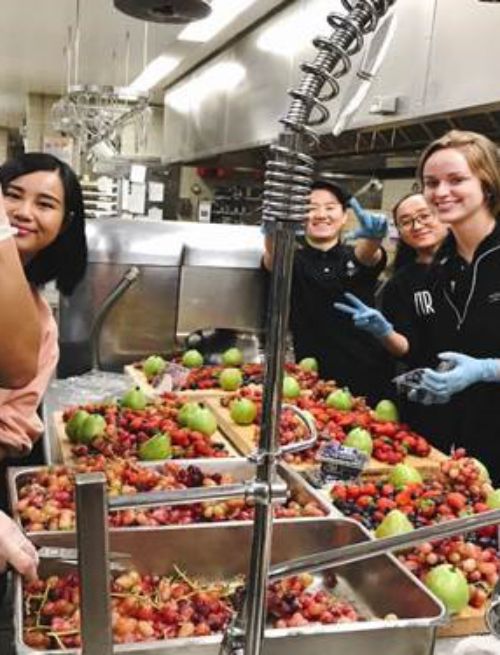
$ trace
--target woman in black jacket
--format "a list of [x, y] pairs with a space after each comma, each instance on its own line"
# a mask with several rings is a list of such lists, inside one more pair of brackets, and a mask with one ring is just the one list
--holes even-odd
[[[432, 431], [431, 439], [445, 451], [454, 445], [464, 447], [487, 466], [494, 481], [500, 481], [500, 360], [500, 226], [497, 219], [500, 209], [500, 161], [496, 146], [488, 138], [476, 133], [453, 130], [431, 144], [423, 153], [420, 161], [419, 172], [426, 200], [450, 232], [435, 257], [424, 285], [424, 302], [413, 308], [411, 340], [401, 335], [396, 336], [407, 341], [406, 353], [415, 353], [420, 366], [426, 367], [420, 385], [429, 405], [426, 411]], [[443, 362], [448, 370], [435, 370]], [[376, 320], [385, 320], [381, 314]]]

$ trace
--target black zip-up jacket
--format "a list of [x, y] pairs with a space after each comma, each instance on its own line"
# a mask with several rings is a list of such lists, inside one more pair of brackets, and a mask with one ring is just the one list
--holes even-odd
[[[467, 263], [458, 255], [454, 237], [450, 234], [437, 254], [434, 263], [430, 268], [427, 287], [414, 302], [415, 322], [417, 328], [412, 348], [412, 359], [418, 359], [421, 366], [437, 366], [439, 352], [452, 351], [463, 353], [476, 358], [500, 358], [500, 223], [479, 245], [471, 263]], [[446, 405], [430, 407], [428, 411], [434, 422], [433, 440], [442, 448], [447, 449], [453, 444], [466, 447], [470, 454], [483, 461], [496, 481], [500, 481], [500, 383], [477, 383], [452, 397]]]

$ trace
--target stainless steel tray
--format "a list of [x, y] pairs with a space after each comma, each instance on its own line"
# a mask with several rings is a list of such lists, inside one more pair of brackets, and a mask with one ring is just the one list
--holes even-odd
[[[350, 596], [369, 620], [363, 622], [265, 630], [264, 655], [287, 655], [292, 652], [310, 655], [324, 655], [329, 652], [349, 655], [431, 655], [434, 645], [436, 626], [444, 621], [444, 608], [430, 593], [390, 555], [382, 555], [373, 559], [344, 566], [335, 569], [345, 595]], [[193, 533], [194, 527], [178, 527], [172, 530], [149, 530], [147, 538], [136, 530], [113, 531], [110, 536], [111, 550], [130, 553], [132, 564], [142, 573], [169, 574], [177, 564], [194, 577], [213, 579], [229, 578], [247, 572], [253, 526], [240, 524], [206, 525]], [[305, 522], [276, 523], [273, 534], [272, 563], [370, 539], [369, 533], [350, 519], [330, 519]], [[147, 653], [165, 654], [180, 651], [188, 655], [216, 655], [221, 636], [212, 636], [115, 646], [115, 652], [136, 655]], [[15, 592], [15, 622], [17, 655], [40, 655], [40, 651], [31, 649], [22, 642], [22, 583], [17, 578]], [[44, 561], [40, 572], [42, 576], [64, 572], [64, 564]], [[59, 545], [74, 547], [74, 534], [64, 533]], [[52, 655], [76, 655], [76, 650], [43, 651]], [[395, 613], [399, 618], [390, 621], [382, 620], [388, 613]]]
[[[198, 466], [204, 473], [224, 473], [231, 474], [236, 482], [242, 482], [255, 477], [255, 466], [245, 458], [231, 458], [227, 459], [216, 459], [171, 460], [175, 465], [181, 468], [186, 468], [191, 465]], [[284, 464], [279, 464], [277, 470], [279, 477], [286, 482], [289, 489], [305, 503], [313, 501], [324, 511], [325, 517], [332, 516], [335, 511], [333, 504], [329, 503], [327, 499], [310, 485], [295, 471], [290, 467]], [[18, 495], [18, 490], [33, 473], [43, 470], [48, 467], [10, 467], [7, 473], [8, 487], [12, 513], [15, 520], [21, 523], [17, 509]], [[60, 531], [41, 531], [31, 532], [27, 531], [28, 536], [36, 542], [47, 535], [56, 535], [63, 533]], [[314, 521], [319, 517], [304, 517], [283, 518], [275, 519], [280, 522], [301, 521]], [[135, 526], [131, 527], [111, 528], [113, 530], [135, 530], [148, 531], [152, 526]], [[158, 464], [150, 463], [143, 463], [139, 465], [149, 468], [158, 468]], [[156, 527], [160, 530], [170, 530], [177, 527], [176, 525]], [[204, 527], [205, 523], [193, 524], [193, 527]], [[230, 523], [251, 523], [251, 521], [233, 521]]]

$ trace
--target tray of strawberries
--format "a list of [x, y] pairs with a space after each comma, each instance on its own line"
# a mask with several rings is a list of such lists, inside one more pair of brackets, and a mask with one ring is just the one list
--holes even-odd
[[[465, 456], [464, 450], [457, 450], [451, 457], [442, 463], [438, 474], [429, 479], [419, 478], [417, 470], [399, 464], [388, 479], [336, 482], [323, 488], [342, 514], [359, 522], [382, 537], [470, 514], [486, 511], [496, 505], [498, 493], [494, 491], [483, 468], [473, 459]], [[483, 616], [485, 605], [498, 579], [500, 571], [500, 556], [497, 526], [491, 525], [467, 535], [426, 543], [400, 554], [399, 558], [421, 581], [450, 588], [462, 586], [463, 597], [457, 606], [457, 598], [445, 596], [441, 599], [457, 614], [451, 624], [440, 629], [441, 636], [455, 636], [486, 632]]]
[[59, 461], [70, 463], [82, 456], [100, 454], [110, 458], [116, 457], [137, 458], [144, 461], [167, 459], [220, 458], [236, 456], [237, 452], [219, 430], [215, 416], [202, 402], [188, 403], [188, 398], [171, 393], [151, 402], [140, 388], [132, 388], [119, 399], [75, 405], [54, 413], [52, 419], [60, 457]]
[[[404, 462], [426, 472], [438, 470], [440, 463], [446, 459], [445, 455], [432, 447], [424, 437], [414, 432], [407, 426], [395, 420], [388, 420], [388, 413], [378, 413], [366, 405], [364, 399], [351, 397], [346, 391], [327, 385], [329, 390], [325, 399], [317, 390], [307, 394], [299, 390], [294, 394], [284, 397], [283, 402], [295, 405], [313, 417], [319, 436], [317, 445], [301, 452], [285, 454], [283, 458], [288, 464], [301, 468], [310, 467], [316, 464], [318, 450], [324, 444], [335, 441], [364, 450], [371, 456], [364, 471], [366, 475], [378, 476], [388, 473], [395, 464]], [[207, 399], [207, 403], [217, 417], [222, 431], [242, 453], [248, 454], [256, 448], [259, 436], [262, 406], [262, 388], [245, 388], [219, 399]], [[306, 429], [302, 421], [293, 412], [283, 408], [280, 424], [280, 444], [284, 445], [304, 439]], [[332, 395], [338, 399], [332, 404]]]

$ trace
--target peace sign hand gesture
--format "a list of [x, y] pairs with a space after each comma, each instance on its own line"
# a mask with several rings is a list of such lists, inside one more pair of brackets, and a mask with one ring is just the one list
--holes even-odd
[[389, 335], [393, 331], [393, 327], [380, 311], [368, 306], [353, 294], [347, 292], [343, 295], [348, 304], [337, 302], [334, 303], [334, 307], [343, 313], [351, 316], [355, 326], [368, 332], [377, 338], [383, 338]]

